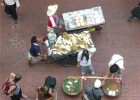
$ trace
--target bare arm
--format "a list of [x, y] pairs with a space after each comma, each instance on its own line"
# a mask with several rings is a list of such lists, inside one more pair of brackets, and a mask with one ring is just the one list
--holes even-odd
[[80, 61], [77, 61], [77, 66], [79, 69], [80, 65]]
[[37, 88], [36, 91], [36, 95], [35, 100], [38, 100], [39, 90], [39, 88]]
[[16, 75], [13, 73], [11, 73], [10, 76], [10, 80], [13, 80]]
[[[103, 77], [108, 77], [110, 72], [110, 70], [108, 68], [106, 75]], [[105, 78], [102, 82], [102, 86], [103, 85], [105, 84], [105, 80], [106, 80]]]
[[110, 72], [110, 70], [108, 68], [106, 75], [105, 75], [107, 78]]
[[47, 100], [53, 100], [54, 98], [54, 93], [52, 89], [50, 89], [49, 92], [50, 98], [46, 99]]
[[61, 28], [61, 25], [57, 26], [53, 26], [53, 28]]
[[43, 58], [46, 58], [47, 55], [45, 54], [39, 54], [37, 55]]
[[13, 91], [16, 87], [17, 86], [11, 86], [8, 92], [8, 94], [11, 96], [14, 94], [12, 93]]

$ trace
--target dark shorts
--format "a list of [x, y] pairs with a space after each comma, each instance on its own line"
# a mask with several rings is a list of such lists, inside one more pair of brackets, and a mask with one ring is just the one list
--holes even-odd
[[22, 92], [20, 88], [20, 93], [19, 91], [18, 95], [15, 95], [11, 96], [11, 100], [20, 100], [21, 97], [22, 99]]

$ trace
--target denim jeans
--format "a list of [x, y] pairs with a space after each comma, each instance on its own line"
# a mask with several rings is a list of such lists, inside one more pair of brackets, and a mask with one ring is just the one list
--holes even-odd
[[[55, 15], [56, 19], [56, 23], [55, 23], [58, 27], [59, 23], [59, 19], [57, 15]], [[59, 28], [54, 28], [54, 33], [57, 33], [58, 29]]]
[[94, 75], [94, 70], [92, 64], [88, 65], [90, 66], [82, 66], [80, 65], [81, 70], [81, 74], [84, 75], [85, 75], [88, 69], [90, 72], [90, 74]]

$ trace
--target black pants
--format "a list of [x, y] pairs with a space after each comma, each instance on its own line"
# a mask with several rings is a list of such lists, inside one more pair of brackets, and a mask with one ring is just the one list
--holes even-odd
[[21, 97], [22, 99], [22, 92], [20, 88], [20, 93], [19, 91], [18, 95], [15, 95], [11, 96], [11, 100], [20, 100]]
[[17, 20], [17, 16], [16, 7], [16, 3], [13, 5], [9, 5], [5, 4], [5, 12], [10, 15], [12, 15], [10, 16], [14, 19], [12, 20]]

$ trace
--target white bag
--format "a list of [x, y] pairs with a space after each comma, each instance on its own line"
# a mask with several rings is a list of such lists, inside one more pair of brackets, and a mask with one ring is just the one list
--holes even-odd
[[15, 0], [16, 4], [16, 6], [17, 8], [21, 6], [20, 5], [19, 0]]

